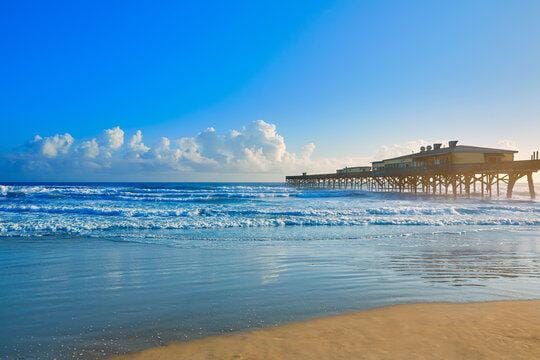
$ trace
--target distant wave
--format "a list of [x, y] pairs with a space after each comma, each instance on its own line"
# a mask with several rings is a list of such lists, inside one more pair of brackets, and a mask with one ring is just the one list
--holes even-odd
[[5, 236], [24, 236], [62, 234], [88, 234], [94, 231], [117, 230], [141, 230], [145, 229], [160, 230], [174, 229], [178, 230], [236, 228], [299, 226], [365, 226], [370, 225], [393, 226], [431, 226], [458, 225], [495, 226], [499, 225], [514, 226], [526, 225], [531, 226], [540, 226], [540, 219], [485, 218], [481, 219], [450, 219], [439, 218], [435, 219], [398, 217], [394, 218], [359, 218], [355, 219], [345, 218], [316, 218], [296, 217], [284, 218], [224, 218], [214, 221], [204, 219], [196, 221], [134, 221], [130, 220], [112, 221], [85, 221], [73, 219], [59, 219], [40, 221], [29, 221], [13, 223], [0, 222], [0, 235]]
[[288, 197], [297, 193], [294, 189], [282, 187], [260, 187], [262, 188], [244, 186], [237, 188], [218, 187], [214, 189], [190, 189], [160, 188], [98, 187], [66, 186], [14, 186], [0, 185], [0, 195], [4, 197], [25, 197], [30, 198], [34, 197], [39, 198], [56, 197], [79, 198], [89, 198], [105, 200], [115, 200], [113, 199], [140, 201], [160, 201], [183, 202], [188, 201], [207, 200], [259, 198]]
[[106, 206], [43, 205], [31, 204], [0, 204], [0, 212], [23, 213], [72, 214], [129, 217], [169, 217], [226, 216], [301, 216], [324, 217], [331, 216], [335, 217], [377, 215], [385, 216], [392, 215], [409, 215], [413, 216], [424, 215], [460, 215], [489, 214], [495, 212], [526, 213], [536, 214], [540, 212], [540, 208], [521, 208], [513, 206], [458, 207], [380, 207], [356, 209], [294, 209], [286, 210], [278, 208], [254, 208], [248, 209], [208, 207], [175, 208], [171, 209], [122, 207]]

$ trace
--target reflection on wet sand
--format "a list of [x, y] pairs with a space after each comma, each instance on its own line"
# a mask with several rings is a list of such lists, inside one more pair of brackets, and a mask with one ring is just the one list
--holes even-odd
[[453, 286], [486, 286], [481, 280], [503, 278], [515, 278], [519, 277], [540, 278], [540, 264], [537, 255], [509, 252], [500, 252], [471, 249], [455, 249], [450, 251], [428, 250], [418, 252], [398, 255], [394, 253], [389, 260], [389, 268], [405, 276], [416, 276], [433, 283], [448, 283]]

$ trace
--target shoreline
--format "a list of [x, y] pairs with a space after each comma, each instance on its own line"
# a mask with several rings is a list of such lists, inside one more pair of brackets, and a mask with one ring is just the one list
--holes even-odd
[[397, 358], [449, 358], [453, 359], [504, 358], [535, 359], [540, 357], [540, 300], [513, 300], [465, 303], [420, 303], [395, 305], [289, 323], [277, 326], [174, 343], [114, 357], [114, 359], [271, 359], [276, 358], [343, 359], [360, 358], [364, 359]]

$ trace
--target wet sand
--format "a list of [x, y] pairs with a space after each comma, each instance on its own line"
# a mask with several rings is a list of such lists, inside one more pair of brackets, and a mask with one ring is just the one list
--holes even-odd
[[503, 301], [493, 302], [454, 304], [439, 303], [398, 305], [292, 323], [281, 326], [172, 344], [118, 357], [120, 359], [413, 359], [430, 359], [434, 358], [457, 359], [540, 359], [540, 301]]

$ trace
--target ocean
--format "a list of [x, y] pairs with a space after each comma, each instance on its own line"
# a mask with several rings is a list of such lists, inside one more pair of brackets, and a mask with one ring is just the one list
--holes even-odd
[[514, 199], [445, 198], [345, 190], [297, 189], [278, 183], [86, 183], [6, 184], [0, 185], [0, 343], [0, 358], [99, 358], [172, 342], [274, 325], [297, 320], [399, 303], [446, 301], [467, 301], [540, 298], [540, 202], [528, 200], [525, 184], [518, 184]]

